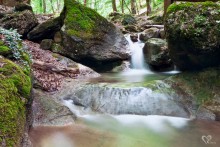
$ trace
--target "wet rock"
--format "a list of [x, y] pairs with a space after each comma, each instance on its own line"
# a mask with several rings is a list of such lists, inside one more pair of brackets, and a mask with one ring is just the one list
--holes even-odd
[[220, 77], [220, 73], [219, 75], [220, 69], [218, 68], [209, 68], [199, 72], [185, 72], [172, 77], [166, 80], [166, 84], [167, 82], [179, 96], [180, 97], [184, 97], [185, 101], [182, 103], [188, 107], [190, 107], [192, 115], [196, 118], [200, 119], [219, 120], [220, 108], [220, 88], [219, 90], [220, 83], [219, 81]]
[[132, 34], [131, 33], [130, 38], [133, 42], [137, 42], [138, 40], [138, 34]]
[[5, 16], [4, 17], [0, 19], [0, 26], [6, 29], [17, 29], [18, 33], [24, 36], [22, 37], [25, 37], [29, 31], [31, 31], [38, 23], [36, 18], [33, 12], [29, 10], [25, 10], [25, 11], [14, 13], [9, 14], [5, 14]]
[[61, 101], [52, 95], [53, 94], [46, 93], [40, 90], [34, 89], [34, 100], [32, 105], [34, 122], [33, 121], [33, 126], [46, 125], [52, 126], [57, 125], [63, 125], [67, 124], [74, 123], [76, 119], [76, 116], [66, 107], [62, 104], [62, 101]]
[[220, 14], [219, 9], [220, 9], [220, 5], [212, 2], [190, 3], [191, 2], [183, 4], [174, 4], [169, 7], [165, 23], [166, 29], [166, 34], [171, 57], [173, 61], [178, 68], [182, 70], [197, 70], [208, 67], [215, 66], [219, 66], [220, 64], [219, 60], [220, 54], [220, 22], [219, 23], [220, 18]]
[[139, 39], [140, 37], [140, 40], [145, 42], [146, 41], [151, 38], [159, 38], [159, 29], [157, 28], [152, 27], [152, 28], [147, 29], [143, 32], [141, 33]]
[[[127, 114], [148, 115], [164, 115], [184, 117], [189, 117], [188, 112], [184, 110], [172, 96], [165, 95], [159, 92], [155, 92], [150, 89], [141, 87], [131, 87], [123, 88], [119, 86], [115, 87], [110, 85], [104, 85], [98, 84], [96, 85], [87, 85], [76, 87], [73, 93], [70, 92], [69, 91], [68, 97], [74, 101], [77, 101], [77, 103], [86, 107], [87, 108], [91, 108], [95, 111], [104, 113], [117, 114]], [[67, 94], [68, 92], [64, 92]]]
[[151, 38], [146, 42], [144, 47], [143, 50], [146, 61], [151, 67], [155, 70], [161, 71], [171, 69], [173, 68], [173, 64], [169, 56], [169, 50], [168, 52], [167, 42], [165, 40], [157, 38]]
[[53, 39], [56, 32], [60, 30], [62, 23], [61, 18], [59, 17], [55, 18], [54, 18], [47, 20], [47, 21], [40, 24], [36, 26], [33, 30], [29, 32], [27, 36], [29, 40], [38, 41], [40, 41], [44, 39]]
[[41, 41], [40, 48], [46, 50], [50, 50], [51, 49], [53, 44], [53, 40], [51, 39], [45, 39]]
[[123, 61], [121, 65], [117, 66], [111, 70], [113, 71], [111, 72], [116, 72], [116, 73], [124, 71], [128, 71], [126, 70], [130, 69], [130, 62], [126, 61]]

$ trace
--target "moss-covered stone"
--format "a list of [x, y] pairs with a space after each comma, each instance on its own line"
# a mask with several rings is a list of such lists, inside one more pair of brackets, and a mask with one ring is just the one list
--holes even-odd
[[70, 36], [74, 35], [78, 37], [86, 38], [89, 37], [89, 38], [95, 35], [94, 32], [99, 30], [96, 29], [100, 29], [96, 26], [104, 25], [109, 22], [101, 16], [94, 10], [87, 7], [84, 7], [79, 3], [74, 0], [65, 0], [65, 6], [66, 16], [64, 21], [67, 32]]
[[172, 76], [172, 80], [180, 86], [186, 92], [193, 96], [199, 104], [204, 104], [209, 101], [212, 101], [216, 96], [220, 94], [219, 92], [220, 84], [220, 69], [209, 69], [199, 72], [186, 72], [173, 77]]
[[61, 19], [62, 17], [64, 22], [61, 30], [62, 42], [61, 44], [64, 50], [61, 54], [62, 54], [71, 58], [78, 62], [80, 62], [86, 65], [92, 67], [90, 66], [96, 67], [105, 63], [112, 61], [120, 61], [129, 58], [128, 47], [128, 43], [122, 34], [112, 23], [108, 22], [105, 18], [100, 15], [94, 10], [86, 7], [74, 0], [64, 0], [64, 8], [61, 14]]
[[211, 66], [219, 65], [220, 47], [220, 5], [209, 1], [205, 2], [193, 3], [189, 2], [177, 4], [173, 4], [168, 8], [167, 13], [165, 24], [168, 44], [170, 51], [170, 55], [175, 64], [181, 69], [184, 70], [190, 69], [191, 70], [199, 69]]
[[21, 68], [20, 66], [9, 60], [2, 57], [0, 57], [0, 82], [1, 80], [0, 87], [0, 141], [0, 145], [5, 144], [5, 145], [10, 147], [15, 146], [20, 146], [20, 142], [23, 135], [24, 128], [26, 119], [26, 109], [25, 105], [27, 102], [30, 95], [31, 87], [31, 82], [30, 75], [25, 74]]
[[11, 51], [9, 47], [5, 45], [3, 41], [0, 40], [0, 55], [1, 55], [5, 56], [11, 53]]

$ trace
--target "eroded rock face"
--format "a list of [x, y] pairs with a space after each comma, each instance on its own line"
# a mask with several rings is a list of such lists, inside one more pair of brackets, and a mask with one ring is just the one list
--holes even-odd
[[62, 25], [62, 21], [60, 17], [56, 17], [58, 18], [54, 18], [47, 20], [48, 21], [42, 23], [38, 25], [32, 30], [29, 32], [27, 36], [29, 40], [40, 41], [38, 40], [49, 39], [53, 39], [56, 32], [59, 31]]
[[[163, 94], [159, 92], [154, 91], [149, 88], [139, 87], [130, 87], [125, 88], [119, 87], [112, 87], [111, 84], [107, 84], [104, 86], [100, 84], [92, 85], [87, 84], [83, 86], [75, 88], [74, 94], [72, 93], [63, 97], [66, 100], [72, 100], [75, 105], [81, 106], [85, 108], [90, 108], [93, 110], [104, 113], [115, 114], [125, 114], [148, 115], [166, 115], [170, 116], [189, 117], [189, 115], [179, 103], [178, 100], [174, 100], [175, 98], [166, 94]], [[157, 90], [160, 91], [160, 89]]]
[[97, 65], [102, 65], [102, 63], [122, 60], [129, 58], [128, 47], [128, 43], [124, 37], [118, 29], [114, 25], [110, 23], [104, 18], [98, 14], [98, 13], [91, 9], [83, 6], [75, 1], [69, 0], [65, 0], [65, 6], [63, 14], [64, 14], [64, 24], [61, 31], [63, 38], [63, 42], [64, 50], [60, 53], [75, 60], [76, 60], [88, 65], [88, 64]]
[[219, 11], [220, 7], [217, 3], [209, 2], [202, 3], [190, 3], [174, 4], [169, 7], [167, 13], [165, 25], [168, 44], [170, 51], [170, 55], [174, 63], [182, 70], [194, 70], [212, 66], [217, 66], [220, 64], [219, 60], [220, 54], [220, 13]]
[[143, 50], [146, 61], [154, 70], [164, 70], [171, 69], [173, 66], [173, 64], [169, 56], [168, 48], [167, 46], [167, 42], [165, 40], [157, 38], [151, 38], [146, 42], [144, 47]]

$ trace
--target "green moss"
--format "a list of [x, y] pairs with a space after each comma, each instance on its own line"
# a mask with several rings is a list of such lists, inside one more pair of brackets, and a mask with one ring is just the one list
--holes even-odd
[[98, 24], [108, 22], [94, 10], [91, 9], [87, 7], [82, 6], [82, 5], [74, 0], [65, 0], [65, 9], [64, 9], [66, 14], [64, 15], [66, 16], [64, 21], [67, 32], [70, 36], [75, 35], [75, 36], [84, 38], [91, 37], [93, 36], [93, 32], [97, 31], [96, 30], [96, 27]]
[[168, 14], [179, 11], [180, 10], [188, 9], [190, 7], [196, 7], [200, 6], [205, 8], [212, 7], [216, 7], [217, 9], [218, 5], [216, 3], [209, 1], [205, 1], [207, 2], [196, 2], [198, 3], [191, 2], [179, 3], [181, 4], [174, 3], [168, 7], [167, 11], [167, 15]]
[[0, 88], [0, 131], [1, 129], [0, 138], [0, 143], [5, 142], [7, 147], [8, 146], [10, 147], [15, 146], [19, 146], [21, 140], [22, 133], [24, 129], [25, 123], [25, 105], [27, 101], [27, 99], [30, 95], [31, 87], [31, 81], [29, 76], [25, 74], [21, 68], [17, 65], [11, 61], [3, 58], [1, 56], [0, 61], [0, 66], [1, 64], [0, 73], [0, 81], [1, 79]]
[[6, 60], [2, 58], [1, 57], [0, 62], [4, 65], [1, 69], [0, 67], [0, 73], [6, 76], [10, 76], [10, 79], [14, 81], [12, 82], [17, 86], [19, 91], [17, 92], [20, 94], [25, 97], [29, 96], [30, 94], [30, 90], [31, 86], [30, 83], [30, 79], [29, 75], [25, 74], [21, 68], [22, 67], [20, 67], [11, 61], [10, 60]]
[[64, 51], [63, 52], [63, 48], [60, 44], [56, 43], [53, 43], [52, 46], [52, 52], [57, 53], [63, 53]]
[[196, 100], [199, 105], [202, 105], [206, 103], [207, 102], [212, 101], [218, 91], [218, 90], [220, 86], [220, 69], [210, 69], [200, 72], [188, 72], [180, 74], [172, 78], [172, 80], [176, 83], [186, 92], [193, 96]]
[[10, 54], [10, 52], [11, 52], [9, 47], [5, 45], [3, 41], [1, 39], [0, 42], [0, 55], [4, 55], [3, 56]]

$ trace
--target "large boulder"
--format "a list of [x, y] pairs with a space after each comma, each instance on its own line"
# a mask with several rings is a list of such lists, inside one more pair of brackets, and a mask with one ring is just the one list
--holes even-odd
[[151, 38], [146, 42], [144, 47], [143, 50], [146, 62], [155, 70], [165, 70], [169, 69], [173, 67], [173, 64], [169, 56], [167, 45], [167, 42], [165, 40], [157, 38]]
[[[29, 115], [27, 115], [31, 100], [30, 98], [31, 94], [31, 90], [32, 86], [31, 81], [30, 59], [28, 54], [24, 48], [21, 44], [20, 41], [16, 41], [12, 36], [17, 36], [13, 31], [9, 31], [1, 29], [0, 35], [7, 36], [6, 40], [0, 40], [0, 82], [0, 119], [0, 146], [4, 147], [21, 146], [22, 140], [24, 136], [24, 132], [27, 131], [29, 125], [31, 125], [26, 122], [30, 122]], [[14, 46], [10, 46], [5, 42], [12, 41]], [[5, 58], [7, 56], [13, 57], [13, 61]], [[16, 57], [16, 62], [15, 60]]]
[[25, 37], [29, 31], [35, 27], [38, 23], [38, 22], [33, 12], [29, 10], [24, 10], [24, 11], [12, 13], [6, 14], [0, 20], [0, 26], [6, 29], [17, 29], [18, 33], [22, 35]]
[[31, 89], [31, 84], [30, 75], [27, 75], [22, 69], [22, 68], [13, 62], [4, 58], [0, 55], [0, 81], [1, 79], [0, 88], [0, 116], [1, 114], [0, 121], [0, 127], [1, 133], [0, 146], [20, 146], [25, 128], [26, 122], [26, 104], [27, 104]]
[[62, 43], [65, 48], [59, 52], [62, 54], [68, 56], [73, 59], [84, 63], [91, 66], [96, 65], [101, 65], [102, 63], [123, 60], [129, 58], [128, 47], [128, 43], [124, 37], [118, 29], [95, 11], [89, 8], [85, 7], [79, 3], [73, 0], [64, 0], [65, 4], [63, 13], [64, 15], [64, 24], [61, 30], [63, 41]]
[[29, 40], [38, 41], [45, 39], [53, 39], [54, 36], [56, 32], [60, 30], [62, 25], [62, 19], [59, 17], [55, 18], [53, 18], [46, 21], [36, 26], [33, 30], [29, 32], [27, 36]]
[[207, 2], [193, 3], [187, 2], [189, 3], [173, 4], [168, 8], [167, 13], [165, 25], [167, 38], [171, 57], [174, 63], [182, 70], [194, 70], [212, 66], [217, 66], [220, 64], [219, 60], [220, 54], [220, 5], [216, 3], [211, 2]]

